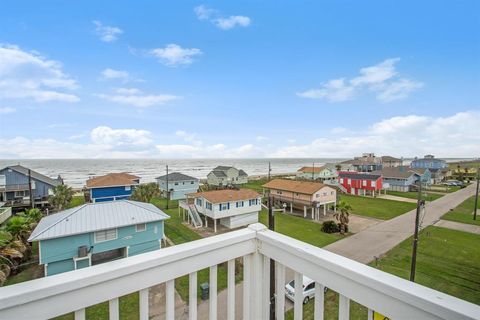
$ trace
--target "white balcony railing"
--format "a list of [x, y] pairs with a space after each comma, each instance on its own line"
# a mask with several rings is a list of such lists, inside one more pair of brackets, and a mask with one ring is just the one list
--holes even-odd
[[[197, 319], [197, 271], [206, 268], [210, 268], [210, 282], [209, 319], [217, 319], [217, 265], [228, 260], [227, 319], [241, 318], [246, 319], [268, 319], [269, 260], [276, 260], [276, 297], [277, 319], [283, 319], [285, 300], [284, 289], [286, 267], [295, 270], [294, 277], [299, 280], [305, 275], [316, 281], [315, 319], [323, 319], [323, 285], [339, 293], [339, 319], [349, 319], [349, 302], [353, 300], [392, 319], [480, 319], [480, 307], [470, 303], [402, 279], [302, 242], [268, 230], [262, 224], [255, 224], [244, 229], [91, 267], [1, 288], [0, 293], [0, 319], [45, 319], [75, 311], [75, 320], [85, 319], [85, 308], [109, 300], [109, 319], [119, 319], [119, 297], [139, 290], [139, 308], [140, 320], [149, 319], [148, 288], [161, 283], [166, 283], [166, 319], [175, 319], [174, 278], [190, 274], [189, 319]], [[235, 285], [234, 258], [243, 257], [244, 268], [243, 297], [243, 310], [235, 310]], [[294, 319], [302, 319], [302, 295], [296, 295], [294, 306]], [[299, 286], [302, 281], [295, 281], [295, 286]], [[301, 292], [300, 288], [295, 288], [295, 292]], [[373, 314], [369, 311], [370, 320]]]

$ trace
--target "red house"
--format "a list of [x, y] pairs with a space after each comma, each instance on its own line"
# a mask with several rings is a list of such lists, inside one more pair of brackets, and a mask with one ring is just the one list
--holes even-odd
[[381, 193], [383, 183], [381, 175], [375, 174], [352, 172], [339, 172], [338, 180], [340, 185], [344, 187], [346, 193], [354, 195], [364, 195], [362, 196], [370, 195], [374, 196]]

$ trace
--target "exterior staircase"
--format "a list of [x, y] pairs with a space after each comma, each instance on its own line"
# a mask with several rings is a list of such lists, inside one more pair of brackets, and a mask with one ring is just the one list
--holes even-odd
[[202, 224], [202, 220], [194, 204], [189, 204], [188, 207], [188, 213], [191, 219], [191, 221], [194, 227], [197, 228], [202, 227], [203, 223]]

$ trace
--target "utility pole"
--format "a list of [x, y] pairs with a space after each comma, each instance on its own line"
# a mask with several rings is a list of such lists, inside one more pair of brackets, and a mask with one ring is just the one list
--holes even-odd
[[268, 181], [270, 181], [271, 177], [271, 162], [269, 162], [268, 165]]
[[168, 170], [168, 163], [166, 166], [166, 209], [169, 209], [169, 187]]
[[28, 169], [28, 182], [29, 192], [30, 206], [32, 210], [34, 207], [33, 197], [32, 188], [31, 171], [32, 170]]
[[314, 180], [314, 174], [315, 164], [313, 161], [312, 166], [312, 180]]
[[[270, 262], [270, 320], [275, 320], [276, 316], [275, 315], [275, 261], [271, 259]], [[268, 196], [268, 215], [269, 219], [268, 220], [269, 230], [270, 230], [274, 231], [275, 227], [275, 219], [273, 209], [273, 201], [272, 197], [269, 193]]]
[[422, 183], [420, 179], [419, 181], [419, 187], [417, 201], [417, 205], [415, 221], [415, 228], [413, 241], [412, 256], [411, 264], [410, 281], [414, 282], [415, 275], [416, 269], [416, 258], [417, 254], [418, 238], [419, 226], [420, 214], [425, 202], [422, 198]]
[[476, 220], [477, 214], [478, 199], [479, 191], [480, 172], [480, 167], [477, 167], [477, 180], [476, 189], [474, 205], [474, 212], [473, 219]]

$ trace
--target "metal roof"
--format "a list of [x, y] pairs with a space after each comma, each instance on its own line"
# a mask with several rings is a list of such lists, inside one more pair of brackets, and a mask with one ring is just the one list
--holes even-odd
[[97, 231], [150, 222], [164, 220], [170, 218], [169, 216], [152, 204], [128, 200], [115, 201], [86, 204], [69, 209], [60, 212], [43, 218], [30, 236], [29, 241], [35, 241], [63, 237]]
[[[61, 184], [61, 181], [49, 177], [30, 169], [30, 174], [32, 178], [53, 186], [57, 186]], [[11, 169], [20, 173], [26, 176], [28, 176], [28, 171], [29, 169], [23, 166], [19, 165], [15, 165], [11, 166], [8, 166], [0, 170], [1, 171], [5, 170], [6, 169]]]
[[[186, 175], [182, 173], [177, 172], [173, 172], [168, 174], [168, 180], [171, 181], [180, 181], [193, 180], [197, 181], [199, 179], [194, 177]], [[156, 178], [157, 179], [166, 181], [167, 174]]]

